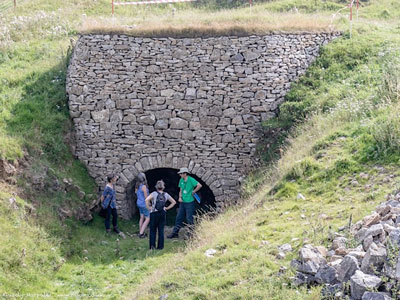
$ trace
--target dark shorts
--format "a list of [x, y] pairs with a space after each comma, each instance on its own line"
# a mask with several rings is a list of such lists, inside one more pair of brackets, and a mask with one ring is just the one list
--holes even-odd
[[142, 207], [138, 206], [140, 215], [144, 215], [145, 217], [149, 217], [150, 215], [150, 214], [147, 208], [146, 207]]

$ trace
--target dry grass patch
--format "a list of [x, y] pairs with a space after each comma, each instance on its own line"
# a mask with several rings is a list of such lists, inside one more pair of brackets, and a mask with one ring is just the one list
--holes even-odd
[[259, 35], [274, 32], [325, 32], [334, 31], [335, 28], [330, 17], [325, 15], [310, 15], [295, 13], [271, 13], [264, 10], [252, 11], [249, 9], [241, 9], [211, 13], [198, 10], [187, 11], [183, 11], [174, 17], [170, 15], [158, 16], [154, 16], [147, 18], [132, 17], [98, 18], [86, 18], [83, 22], [79, 32], [87, 34], [93, 33], [98, 34], [126, 34], [135, 36], [156, 37], [203, 37], [227, 35], [244, 36], [255, 34]]

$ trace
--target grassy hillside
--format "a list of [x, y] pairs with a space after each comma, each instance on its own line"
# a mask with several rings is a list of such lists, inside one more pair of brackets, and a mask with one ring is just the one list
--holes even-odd
[[[0, 293], [19, 295], [48, 293], [52, 298], [83, 299], [96, 296], [106, 299], [134, 298], [155, 299], [167, 294], [169, 299], [319, 299], [319, 289], [296, 289], [290, 286], [291, 270], [277, 277], [280, 266], [288, 266], [293, 254], [280, 261], [276, 258], [277, 246], [289, 242], [296, 250], [305, 242], [326, 243], [330, 232], [349, 221], [350, 214], [355, 222], [384, 199], [384, 195], [399, 187], [397, 164], [399, 160], [400, 134], [398, 117], [400, 90], [400, 42], [399, 3], [393, 0], [362, 2], [359, 21], [354, 24], [353, 39], [349, 39], [347, 18], [344, 10], [332, 17], [344, 5], [343, 1], [278, 0], [232, 10], [220, 10], [240, 3], [236, 1], [217, 2], [209, 1], [192, 8], [192, 4], [175, 5], [177, 11], [172, 15], [171, 6], [143, 7], [136, 9], [118, 7], [116, 19], [110, 18], [110, 2], [105, 0], [91, 1], [66, 0], [54, 1], [20, 1], [17, 10], [0, 8], [0, 78], [0, 159], [23, 163], [15, 185], [0, 183], [0, 227], [3, 233], [0, 239]], [[157, 253], [147, 251], [147, 241], [133, 239], [119, 240], [116, 235], [105, 236], [101, 217], [86, 225], [73, 219], [61, 220], [58, 214], [59, 207], [78, 207], [91, 198], [80, 199], [73, 193], [51, 189], [54, 183], [69, 178], [87, 194], [94, 194], [97, 188], [82, 165], [73, 156], [69, 148], [71, 127], [65, 92], [65, 78], [71, 43], [82, 28], [89, 31], [123, 31], [142, 32], [146, 26], [148, 35], [211, 34], [217, 26], [220, 33], [261, 32], [280, 29], [291, 30], [328, 30], [331, 26], [345, 31], [344, 36], [324, 48], [321, 56], [287, 96], [278, 119], [264, 124], [266, 132], [280, 128], [290, 129], [290, 133], [284, 133], [269, 147], [260, 144], [260, 152], [270, 164], [248, 177], [243, 190], [248, 197], [244, 207], [233, 209], [213, 220], [204, 220], [200, 225], [195, 240], [185, 248], [182, 242], [168, 242], [164, 251]], [[137, 231], [136, 222], [121, 222], [121, 228], [130, 234]], [[37, 188], [32, 181], [32, 175], [44, 175], [44, 188]], [[209, 247], [218, 250], [213, 258], [206, 257], [204, 253]], [[298, 193], [304, 194], [305, 200], [297, 197]], [[194, 19], [194, 25], [188, 28], [187, 24]]]
[[[355, 36], [350, 40], [345, 37], [325, 47], [321, 56], [304, 77], [293, 87], [281, 109], [279, 119], [265, 124], [267, 130], [275, 126], [284, 125], [293, 129], [284, 142], [280, 144], [283, 154], [279, 160], [249, 177], [245, 188], [249, 198], [244, 206], [220, 216], [216, 220], [202, 222], [197, 238], [184, 254], [174, 259], [164, 273], [150, 279], [132, 298], [155, 299], [164, 294], [174, 299], [320, 299], [319, 287], [308, 289], [291, 287], [290, 279], [294, 272], [290, 268], [290, 260], [295, 257], [298, 249], [305, 243], [329, 245], [329, 237], [351, 219], [356, 222], [366, 215], [379, 203], [384, 201], [386, 194], [400, 187], [398, 163], [400, 156], [399, 148], [398, 115], [400, 95], [400, 41], [398, 33], [398, 24], [369, 25], [365, 23], [357, 27]], [[277, 259], [278, 246], [289, 242], [295, 251], [284, 259]], [[213, 259], [206, 256], [205, 251], [211, 248], [218, 250]], [[282, 266], [289, 270], [279, 272]]]

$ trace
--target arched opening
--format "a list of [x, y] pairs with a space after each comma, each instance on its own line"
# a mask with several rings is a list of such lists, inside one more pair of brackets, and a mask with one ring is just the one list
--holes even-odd
[[[167, 225], [171, 226], [174, 225], [177, 212], [177, 208], [179, 207], [178, 197], [179, 199], [179, 190], [178, 185], [180, 178], [177, 172], [179, 171], [178, 169], [168, 168], [156, 168], [145, 172], [145, 173], [149, 186], [150, 193], [151, 192], [155, 191], [155, 186], [157, 181], [162, 179], [164, 181], [166, 186], [165, 191], [169, 194], [178, 202], [176, 208], [167, 213]], [[190, 174], [190, 176], [196, 179], [203, 186], [198, 192], [199, 197], [200, 195], [201, 201], [199, 205], [196, 201], [196, 214], [199, 215], [210, 211], [211, 210], [215, 209], [216, 205], [215, 197], [212, 191], [204, 181], [196, 175]], [[127, 193], [128, 199], [132, 199], [132, 201], [136, 206], [136, 196], [134, 190], [135, 186], [135, 182], [133, 182], [128, 189]]]

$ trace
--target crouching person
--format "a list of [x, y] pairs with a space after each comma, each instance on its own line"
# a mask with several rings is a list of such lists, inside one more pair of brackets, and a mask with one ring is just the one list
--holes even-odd
[[[166, 221], [166, 211], [172, 208], [176, 203], [176, 202], [168, 193], [164, 192], [165, 187], [165, 183], [161, 180], [157, 182], [155, 187], [156, 191], [151, 193], [145, 200], [147, 208], [150, 212], [150, 238], [149, 242], [150, 246], [150, 249], [155, 249], [156, 235], [158, 230], [158, 238], [157, 249], [160, 250], [164, 248], [164, 228]], [[170, 205], [166, 208], [166, 202], [169, 201]]]

